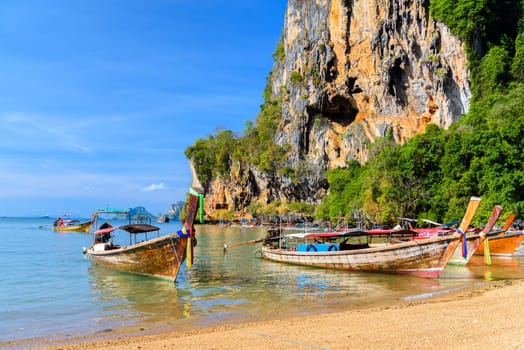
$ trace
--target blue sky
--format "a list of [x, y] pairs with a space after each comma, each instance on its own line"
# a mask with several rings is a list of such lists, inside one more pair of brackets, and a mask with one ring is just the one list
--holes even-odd
[[281, 35], [287, 2], [283, 0], [222, 1], [134, 0], [1, 0], [0, 9], [0, 216], [68, 215], [88, 218], [96, 209], [107, 206], [122, 207], [144, 206], [155, 215], [167, 211], [169, 204], [184, 199], [191, 182], [189, 163], [183, 152], [198, 138], [204, 138], [222, 128], [242, 132], [247, 120], [254, 120], [259, 111], [267, 76], [273, 65], [272, 54]]

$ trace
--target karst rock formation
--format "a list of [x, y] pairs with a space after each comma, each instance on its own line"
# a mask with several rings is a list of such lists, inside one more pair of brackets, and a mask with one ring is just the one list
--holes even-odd
[[447, 128], [469, 110], [470, 94], [466, 56], [463, 43], [451, 34], [447, 26], [430, 18], [428, 0], [289, 0], [282, 35], [283, 55], [277, 56], [269, 80], [272, 95], [282, 97], [282, 115], [276, 132], [274, 143], [289, 146], [287, 164], [301, 176], [293, 179], [262, 171], [252, 164], [233, 164], [229, 179], [217, 178], [206, 184], [206, 215], [212, 219], [217, 209], [226, 209], [240, 216], [245, 214], [247, 205], [253, 202], [266, 204], [276, 200], [283, 202], [296, 201], [318, 203], [328, 190], [324, 171], [331, 168], [342, 167], [353, 158], [364, 163], [367, 159], [367, 146], [375, 139], [390, 133], [396, 142], [401, 143], [424, 130], [428, 122]]

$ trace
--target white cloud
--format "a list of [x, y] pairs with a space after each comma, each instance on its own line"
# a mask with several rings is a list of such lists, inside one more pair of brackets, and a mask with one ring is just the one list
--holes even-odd
[[167, 189], [167, 188], [163, 182], [162, 183], [156, 184], [152, 184], [148, 186], [141, 189], [141, 191], [146, 192], [152, 191], [163, 190]]

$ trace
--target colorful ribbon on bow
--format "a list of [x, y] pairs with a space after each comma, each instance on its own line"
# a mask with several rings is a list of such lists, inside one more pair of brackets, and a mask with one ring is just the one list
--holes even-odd
[[177, 233], [180, 237], [184, 237], [187, 238], [186, 253], [186, 259], [188, 268], [191, 268], [193, 263], [193, 233], [192, 228], [184, 224], [184, 225], [181, 229], [177, 231]]
[[192, 188], [190, 188], [189, 192], [193, 195], [198, 197], [199, 201], [199, 217], [200, 223], [204, 223], [204, 194], [200, 193], [199, 193]]
[[467, 253], [467, 244], [466, 233], [465, 233], [459, 228], [457, 228], [456, 230], [460, 235], [461, 233], [463, 241], [462, 244], [462, 257], [466, 258], [468, 254]]
[[190, 231], [192, 231], [190, 227], [186, 225], [185, 225], [181, 228], [183, 229], [178, 230], [177, 233], [180, 237], [190, 237], [192, 232]]

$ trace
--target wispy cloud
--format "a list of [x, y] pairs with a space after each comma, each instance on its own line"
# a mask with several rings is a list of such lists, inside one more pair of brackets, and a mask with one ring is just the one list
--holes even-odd
[[73, 149], [79, 150], [86, 153], [91, 153], [91, 148], [78, 142], [74, 123], [68, 122], [55, 118], [46, 118], [42, 116], [24, 113], [9, 113], [0, 117], [0, 119], [5, 127], [8, 129], [12, 145], [16, 142], [25, 142], [30, 139], [35, 148], [48, 147], [52, 145], [61, 146], [65, 145]]
[[141, 191], [145, 192], [163, 190], [167, 189], [167, 188], [163, 182], [162, 183], [156, 184], [152, 184], [148, 186], [141, 189]]

